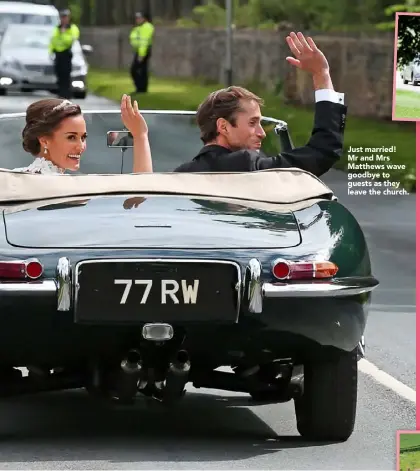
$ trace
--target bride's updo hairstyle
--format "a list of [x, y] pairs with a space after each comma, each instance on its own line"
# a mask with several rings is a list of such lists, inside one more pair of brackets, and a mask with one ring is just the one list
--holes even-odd
[[23, 149], [34, 156], [38, 156], [41, 151], [41, 145], [39, 141], [39, 137], [51, 135], [59, 126], [62, 121], [66, 118], [81, 115], [82, 113], [80, 106], [67, 100], [56, 98], [43, 99], [33, 103], [27, 108], [26, 115], [26, 124], [22, 132], [22, 141]]

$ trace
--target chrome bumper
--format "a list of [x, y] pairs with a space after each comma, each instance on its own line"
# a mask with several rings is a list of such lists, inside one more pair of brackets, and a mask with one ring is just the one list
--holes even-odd
[[[242, 300], [247, 306], [250, 313], [261, 313], [263, 309], [263, 302], [265, 298], [301, 298], [342, 297], [359, 295], [370, 292], [378, 286], [379, 282], [373, 277], [352, 277], [326, 281], [322, 280], [299, 282], [278, 282], [272, 283], [262, 282], [262, 267], [258, 260], [252, 259], [247, 266], [243, 283]], [[57, 311], [69, 311], [72, 303], [71, 288], [71, 269], [69, 260], [64, 257], [59, 260], [57, 268], [57, 281], [51, 280], [24, 282], [0, 282], [0, 296], [15, 295], [29, 296], [46, 295], [57, 295]]]
[[262, 283], [262, 296], [267, 298], [290, 297], [339, 297], [357, 295], [372, 291], [379, 283], [375, 278], [359, 277], [361, 278], [346, 278], [337, 280], [325, 281], [302, 282], [296, 283]]
[[261, 313], [263, 309], [263, 302], [264, 298], [299, 298], [342, 297], [359, 295], [370, 292], [380, 284], [374, 277], [351, 277], [334, 280], [324, 280], [284, 282], [267, 283], [261, 281], [262, 269], [260, 262], [256, 259], [251, 259], [248, 264], [245, 272], [243, 300], [247, 305], [249, 312], [254, 313]]
[[3, 296], [11, 295], [15, 296], [17, 295], [22, 296], [55, 295], [57, 292], [57, 283], [53, 280], [45, 280], [37, 282], [38, 281], [22, 282], [0, 282], [0, 295]]

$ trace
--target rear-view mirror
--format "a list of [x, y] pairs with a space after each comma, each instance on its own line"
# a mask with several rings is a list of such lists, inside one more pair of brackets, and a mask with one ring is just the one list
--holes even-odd
[[133, 137], [129, 131], [107, 131], [107, 146], [115, 148], [129, 148], [133, 147]]

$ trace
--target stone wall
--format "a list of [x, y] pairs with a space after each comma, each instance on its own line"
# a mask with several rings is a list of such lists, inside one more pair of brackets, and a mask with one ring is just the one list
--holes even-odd
[[[393, 34], [389, 33], [378, 34], [373, 36], [361, 35], [320, 34], [312, 33], [313, 38], [328, 58], [335, 89], [346, 93], [346, 102], [350, 104], [349, 113], [354, 115], [390, 118], [392, 110], [393, 62]], [[233, 49], [234, 53], [234, 82], [243, 85], [255, 83], [264, 83], [271, 87], [282, 86], [285, 97], [289, 103], [313, 104], [313, 91], [310, 76], [289, 65], [285, 59], [290, 52], [284, 39], [287, 33], [243, 30], [235, 32]], [[223, 83], [225, 70], [225, 30], [194, 30], [157, 27], [153, 50], [153, 56], [151, 66], [153, 74], [162, 77], [199, 77]], [[132, 54], [128, 42], [129, 27], [93, 27], [81, 29], [82, 42], [93, 45], [94, 51], [89, 60], [92, 66], [96, 67], [128, 69], [132, 58]]]

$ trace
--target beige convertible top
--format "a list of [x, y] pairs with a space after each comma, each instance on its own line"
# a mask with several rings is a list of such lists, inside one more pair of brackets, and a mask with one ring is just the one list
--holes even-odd
[[316, 177], [308, 172], [294, 168], [287, 168], [244, 173], [154, 173], [132, 174], [46, 175], [16, 172], [0, 168], [0, 203], [24, 202], [66, 197], [123, 194], [169, 194], [206, 197], [228, 198], [278, 204], [296, 203], [316, 198], [326, 198], [330, 199], [334, 197], [332, 190]]

